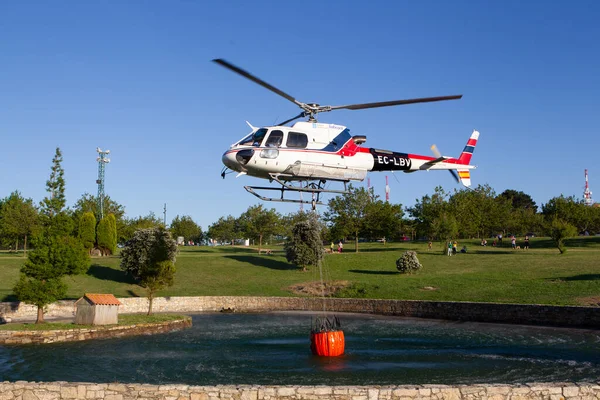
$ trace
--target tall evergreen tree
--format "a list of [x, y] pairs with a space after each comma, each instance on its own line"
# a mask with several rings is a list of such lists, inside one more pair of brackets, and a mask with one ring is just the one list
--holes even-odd
[[43, 310], [44, 306], [61, 298], [66, 294], [67, 287], [61, 280], [62, 276], [79, 274], [85, 272], [89, 266], [89, 256], [81, 241], [70, 235], [73, 231], [73, 221], [66, 211], [64, 172], [61, 165], [62, 156], [57, 147], [50, 177], [46, 184], [49, 196], [43, 199], [41, 205], [44, 218], [42, 231], [35, 243], [35, 249], [31, 252], [21, 271], [20, 279], [14, 288], [14, 292], [20, 301], [38, 306], [38, 317], [36, 323], [43, 323]]
[[41, 212], [48, 217], [52, 217], [63, 211], [66, 205], [64, 171], [61, 165], [63, 160], [60, 148], [57, 147], [52, 163], [50, 178], [46, 181], [46, 190], [50, 194], [41, 201]]

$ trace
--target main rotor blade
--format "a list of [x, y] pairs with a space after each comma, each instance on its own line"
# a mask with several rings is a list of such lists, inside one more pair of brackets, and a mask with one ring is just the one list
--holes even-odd
[[346, 109], [355, 110], [373, 108], [401, 105], [412, 104], [417, 103], [432, 102], [450, 100], [454, 100], [462, 98], [462, 95], [451, 95], [453, 96], [430, 97], [426, 98], [422, 98], [399, 100], [380, 102], [370, 103], [356, 104], [340, 106], [331, 106], [331, 110], [338, 109]]
[[283, 126], [290, 122], [291, 122], [299, 118], [307, 116], [305, 115], [307, 114], [303, 111], [298, 115], [283, 122], [277, 124], [277, 126]]
[[275, 87], [258, 78], [246, 71], [230, 63], [223, 59], [213, 59], [212, 61], [242, 76], [256, 83], [290, 101], [297, 105], [302, 107], [303, 103], [300, 102], [291, 96]]

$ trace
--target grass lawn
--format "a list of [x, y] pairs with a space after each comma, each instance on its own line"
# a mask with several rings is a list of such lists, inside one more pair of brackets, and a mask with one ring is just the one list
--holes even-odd
[[[548, 239], [533, 237], [530, 250], [511, 250], [507, 239], [502, 248], [480, 246], [478, 241], [459, 241], [459, 248], [468, 245], [468, 253], [449, 257], [444, 254], [442, 243], [434, 243], [433, 251], [428, 251], [425, 242], [381, 243], [360, 243], [360, 253], [354, 253], [354, 242], [345, 243], [343, 254], [327, 254], [322, 267], [325, 280], [349, 281], [355, 289], [346, 291], [346, 295], [370, 298], [548, 304], [563, 305], [598, 305], [600, 301], [600, 237], [582, 237], [567, 241], [568, 252], [561, 256]], [[161, 292], [160, 296], [243, 295], [260, 296], [294, 296], [288, 287], [293, 284], [320, 280], [317, 268], [304, 272], [287, 263], [281, 246], [267, 245], [274, 250], [273, 255], [258, 254], [255, 248], [223, 246], [215, 247], [181, 247], [176, 264], [177, 271], [174, 286]], [[64, 278], [69, 287], [68, 297], [74, 299], [85, 293], [112, 293], [119, 297], [144, 296], [144, 291], [120, 270], [118, 257], [93, 258], [87, 275]], [[17, 281], [23, 257], [4, 254], [0, 258], [0, 300], [13, 301], [12, 288]], [[416, 250], [423, 267], [417, 274], [403, 275], [396, 272], [395, 261], [406, 250]]]
[[[78, 325], [73, 323], [57, 322], [47, 322], [42, 324], [28, 323], [13, 323], [0, 325], [0, 330], [21, 331], [37, 331], [60, 330], [77, 329], [96, 328], [100, 328], [103, 326], [83, 325]], [[142, 314], [121, 314], [118, 318], [119, 320], [117, 326], [124, 326], [149, 323], [155, 323], [171, 321], [185, 319], [189, 317], [183, 315], [167, 314], [156, 314], [149, 316]], [[109, 327], [116, 325], [102, 325]]]

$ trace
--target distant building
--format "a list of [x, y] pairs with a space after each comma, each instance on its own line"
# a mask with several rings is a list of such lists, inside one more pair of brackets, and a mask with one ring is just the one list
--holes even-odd
[[85, 294], [84, 296], [76, 301], [76, 311], [75, 324], [91, 325], [101, 325], [118, 324], [118, 308], [121, 304], [119, 300], [112, 294]]

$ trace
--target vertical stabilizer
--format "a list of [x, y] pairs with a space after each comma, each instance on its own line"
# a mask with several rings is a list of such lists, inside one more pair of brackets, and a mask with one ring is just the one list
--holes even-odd
[[467, 143], [463, 150], [463, 151], [458, 159], [460, 163], [466, 165], [470, 164], [471, 158], [479, 137], [479, 132], [476, 130], [474, 130]]

